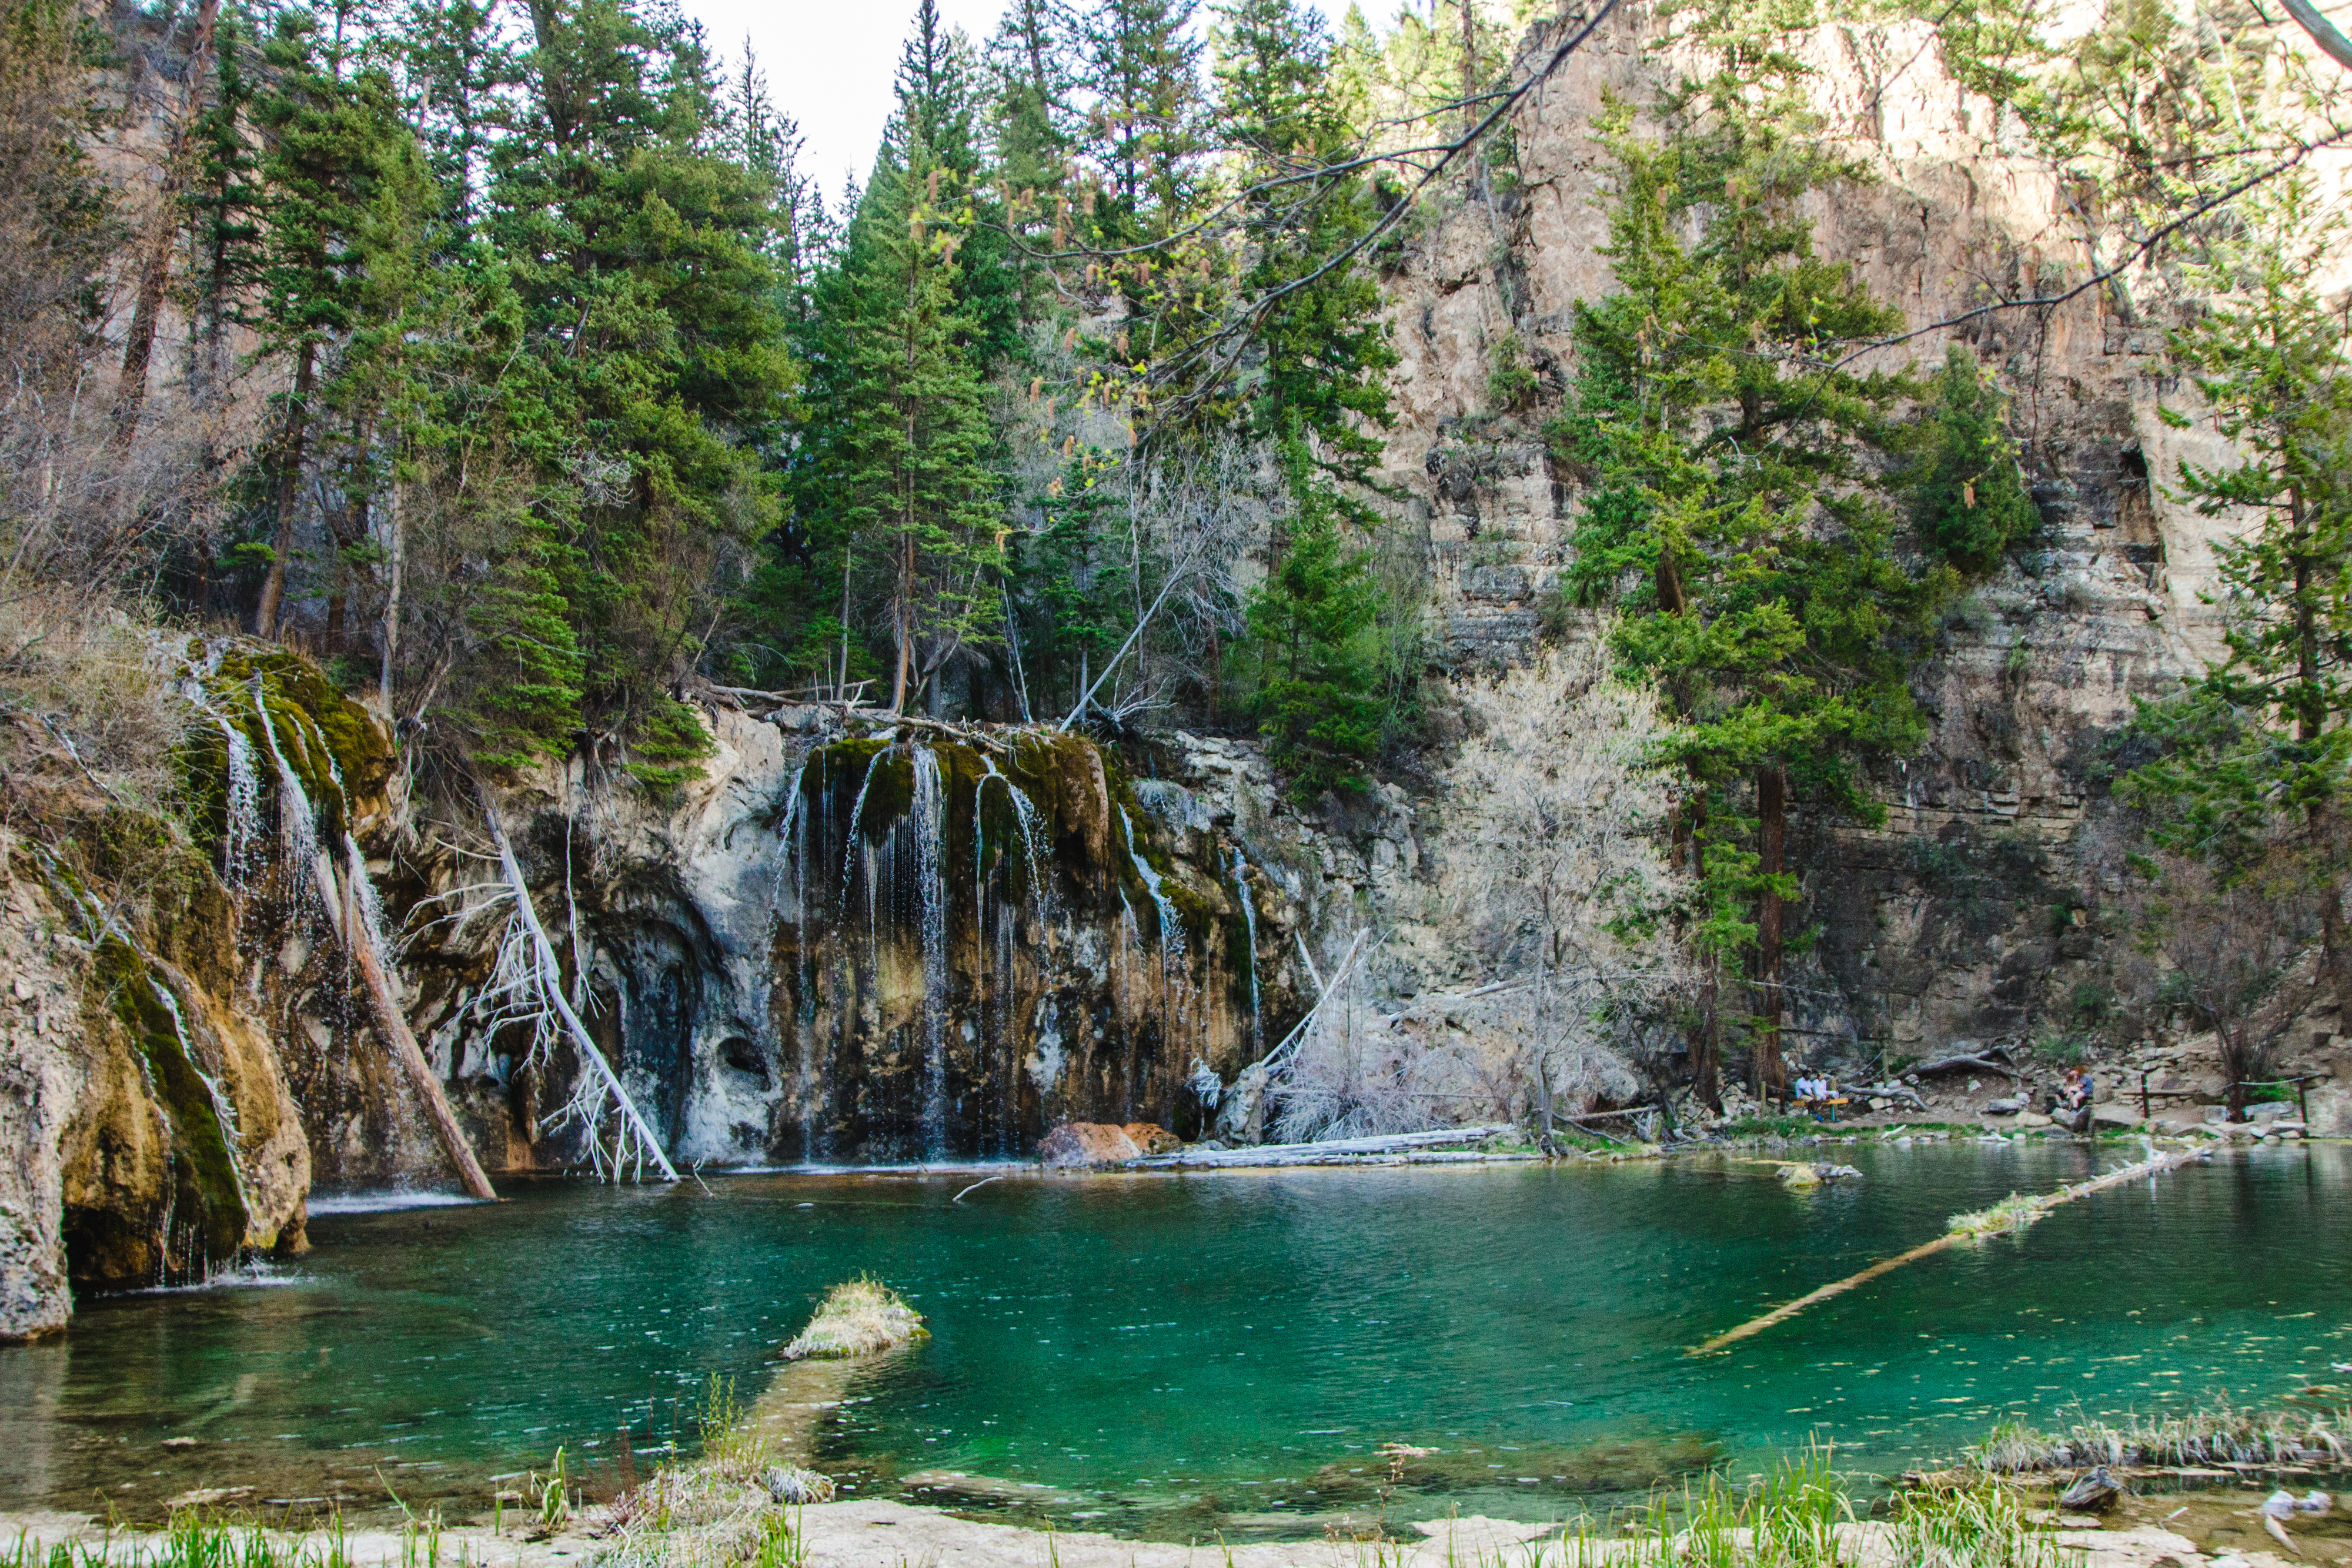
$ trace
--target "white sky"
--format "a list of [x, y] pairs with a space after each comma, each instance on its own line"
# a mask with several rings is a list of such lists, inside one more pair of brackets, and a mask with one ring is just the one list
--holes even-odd
[[[739, 59], [747, 36], [758, 57], [778, 110], [797, 120], [804, 136], [803, 168], [820, 181], [829, 201], [838, 197], [847, 173], [865, 179], [891, 106], [891, 76], [916, 9], [916, 0], [679, 0], [682, 12], [705, 23], [712, 47], [731, 62]], [[943, 19], [984, 45], [1005, 9], [1005, 0], [938, 0]], [[1346, 0], [1315, 0], [1331, 21], [1344, 14]], [[1368, 14], [1378, 15], [1390, 7], [1368, 4]]]

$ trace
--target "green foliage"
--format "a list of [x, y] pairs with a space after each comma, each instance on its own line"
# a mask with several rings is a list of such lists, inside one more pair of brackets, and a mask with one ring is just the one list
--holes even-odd
[[1508, 331], [1488, 347], [1489, 367], [1487, 394], [1490, 406], [1496, 411], [1515, 411], [1531, 400], [1538, 383], [1534, 371], [1525, 363], [1523, 347], [1517, 331]]
[[823, 386], [830, 401], [812, 475], [828, 488], [833, 527], [865, 566], [884, 605], [893, 658], [892, 707], [903, 706], [958, 653], [992, 638], [1001, 619], [1002, 514], [975, 346], [977, 325], [959, 292], [963, 274], [957, 256], [973, 225], [969, 172], [960, 171], [963, 87], [928, 31], [918, 30], [900, 68], [898, 110], [874, 178], [849, 225], [839, 268], [823, 286], [841, 349]]
[[1930, 399], [1913, 436], [1917, 448], [1915, 499], [1920, 537], [1945, 560], [1969, 572], [1981, 573], [1996, 568], [2006, 550], [2038, 528], [2040, 521], [2018, 465], [2015, 444], [2005, 427], [2003, 402], [1982, 377], [1973, 355], [1961, 344], [1949, 347], [1945, 364], [1930, 382]]
[[[2175, 493], [2206, 517], [2253, 519], [2217, 548], [2228, 657], [2171, 703], [2142, 709], [2141, 728], [2163, 751], [2126, 780], [2131, 797], [2159, 813], [2159, 840], [2229, 863], [2263, 861], [2284, 819], [2322, 833], [2330, 832], [2352, 757], [2352, 361], [2345, 352], [2340, 319], [2320, 296], [2315, 277], [2336, 225], [2315, 216], [2307, 190], [2289, 185], [2263, 224], [2205, 279], [2223, 295], [2214, 308], [2176, 336], [2174, 350], [2210, 407], [2212, 428], [2246, 455], [2222, 467], [2183, 461]], [[2167, 410], [2168, 422], [2186, 429], [2189, 418]]]
[[[1384, 706], [1373, 691], [1373, 641], [1380, 605], [1368, 552], [1347, 542], [1331, 508], [1309, 486], [1285, 557], [1250, 597], [1247, 621], [1261, 664], [1254, 706], [1276, 762], [1294, 777], [1293, 793], [1307, 799], [1325, 789], [1362, 789], [1360, 767], [1379, 750]], [[1305, 466], [1303, 456], [1293, 455], [1293, 470]]]

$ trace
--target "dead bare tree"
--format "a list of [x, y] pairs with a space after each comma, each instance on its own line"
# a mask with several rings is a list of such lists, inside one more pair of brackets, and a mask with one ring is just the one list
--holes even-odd
[[2133, 892], [2131, 904], [2144, 938], [2169, 967], [2165, 988], [2189, 1004], [2217, 1034], [2230, 1121], [2245, 1120], [2248, 1085], [2268, 1079], [2290, 1025], [2320, 996], [2325, 977], [2315, 952], [2323, 910], [2318, 884], [2305, 859], [2284, 845], [2250, 867], [2224, 868], [2202, 859], [2164, 852], [2143, 863], [2145, 875]]
[[[538, 915], [523, 873], [491, 801], [483, 794], [484, 821], [496, 851], [502, 883], [487, 902], [469, 906], [458, 924], [503, 907], [507, 919], [497, 943], [491, 981], [480, 998], [492, 1029], [521, 1024], [531, 1031], [525, 1060], [537, 1066], [551, 1061], [558, 1039], [569, 1038], [579, 1063], [572, 1092], [554, 1124], [575, 1120], [583, 1129], [591, 1163], [600, 1178], [640, 1177], [650, 1164], [666, 1182], [680, 1179], [662, 1145], [566, 996], [561, 961]], [[613, 1124], [612, 1147], [605, 1147], [604, 1134], [608, 1120]]]
[[1496, 990], [1487, 1013], [1515, 1040], [1508, 1071], [1532, 1096], [1538, 1124], [1547, 1126], [1558, 1090], [1603, 1077], [1594, 1060], [1615, 1016], [1654, 1000], [1684, 979], [1682, 962], [1672, 942], [1646, 924], [1675, 898], [1678, 880], [1661, 852], [1657, 829], [1669, 802], [1664, 781], [1648, 761], [1664, 727], [1651, 694], [1616, 679], [1599, 635], [1466, 691], [1464, 703], [1484, 724], [1448, 773], [1449, 794], [1471, 847], [1447, 883], [1454, 918], [1474, 934], [1488, 973], [1521, 983]]

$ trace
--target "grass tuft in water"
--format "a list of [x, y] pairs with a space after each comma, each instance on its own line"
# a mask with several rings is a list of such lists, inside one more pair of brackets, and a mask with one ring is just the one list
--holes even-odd
[[2045, 1432], [2020, 1423], [2003, 1423], [1968, 1453], [1969, 1463], [1994, 1475], [2101, 1466], [2194, 1467], [2230, 1464], [2352, 1463], [2352, 1406], [2327, 1411], [2241, 1410], [2225, 1404], [2168, 1416], [2126, 1416], [2119, 1423], [2080, 1413], [2055, 1432]]
[[1947, 1230], [1957, 1235], [1979, 1238], [2020, 1232], [2038, 1222], [2052, 1206], [2048, 1198], [2012, 1194], [1984, 1209], [1957, 1214], [1948, 1219]]
[[831, 1479], [782, 1461], [767, 1436], [744, 1420], [731, 1382], [713, 1376], [698, 1416], [702, 1452], [697, 1458], [671, 1458], [605, 1508], [596, 1528], [605, 1540], [593, 1559], [592, 1568], [805, 1568], [809, 1555], [799, 1525], [799, 1507], [834, 1498]]
[[808, 1325], [782, 1352], [785, 1359], [851, 1357], [879, 1353], [929, 1334], [921, 1317], [891, 1288], [870, 1277], [863, 1276], [835, 1287], [822, 1301]]

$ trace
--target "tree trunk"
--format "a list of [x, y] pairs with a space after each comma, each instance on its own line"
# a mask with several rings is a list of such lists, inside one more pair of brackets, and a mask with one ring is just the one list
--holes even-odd
[[[1463, 47], [1462, 90], [1464, 119], [1464, 135], [1467, 135], [1476, 125], [1480, 114], [1474, 102], [1476, 94], [1477, 65], [1475, 0], [1459, 0]], [[1483, 150], [1479, 152], [1483, 162]]]
[[1754, 1059], [1755, 1092], [1760, 1101], [1783, 1091], [1784, 1083], [1780, 1029], [1783, 1009], [1781, 989], [1784, 939], [1784, 904], [1776, 882], [1785, 869], [1786, 770], [1776, 766], [1759, 769], [1756, 778], [1759, 824], [1760, 873], [1767, 881], [1759, 901], [1758, 931], [1758, 1010], [1762, 1020]]
[[220, 0], [203, 0], [197, 16], [182, 110], [167, 151], [158, 204], [141, 265], [139, 287], [116, 392], [117, 449], [127, 447], [136, 429], [143, 403], [157, 324], [168, 278], [178, 201], [188, 179], [188, 141], [204, 87], [206, 65], [215, 35]]
[[911, 657], [911, 616], [910, 612], [913, 542], [910, 534], [903, 542], [898, 587], [893, 608], [893, 624], [896, 651], [891, 713], [903, 713], [907, 695]]
[[[1711, 955], [1703, 960], [1704, 975], [1699, 999], [1699, 1015], [1691, 1035], [1693, 1091], [1699, 1103], [1713, 1113], [1721, 1114], [1719, 998], [1718, 990], [1719, 964]], [[1688, 813], [1677, 813], [1677, 831], [1686, 831], [1693, 882], [1704, 883], [1705, 832], [1707, 821], [1707, 799], [1703, 786], [1691, 800]]]
[[371, 930], [355, 905], [356, 880], [366, 873], [356, 845], [350, 845], [346, 886], [338, 899], [333, 873], [322, 851], [317, 865], [330, 910], [342, 904], [344, 946], [362, 977], [381, 1036], [415, 1090], [438, 1140], [469, 1194], [479, 1200], [497, 1201], [496, 1194], [456, 1119], [439, 1081], [424, 1056], [399, 1006]]
[[2247, 1092], [2243, 1081], [2249, 1066], [2249, 1053], [2241, 1042], [2232, 1042], [2230, 1030], [2225, 1026], [2218, 1031], [2222, 1043], [2221, 1064], [2228, 1080], [2225, 1094], [2226, 1120], [2231, 1123], [2246, 1122]]
[[[563, 993], [561, 963], [538, 918], [524, 876], [496, 814], [485, 794], [485, 821], [499, 857], [501, 872], [516, 902], [516, 913], [529, 939], [543, 999], [557, 1015], [572, 1039], [583, 1070], [596, 1073], [628, 1133], [633, 1133], [643, 1155], [651, 1158], [666, 1181], [677, 1181], [677, 1174], [653, 1132]], [[617, 1181], [627, 1134], [616, 1140], [614, 1170]]]
[[273, 559], [264, 583], [256, 617], [255, 634], [265, 639], [276, 635], [284, 592], [288, 560], [293, 549], [293, 528], [304, 455], [308, 400], [311, 391], [317, 345], [306, 340], [299, 355], [295, 381], [289, 405], [277, 484]]
[[386, 513], [387, 540], [387, 591], [381, 638], [380, 695], [385, 716], [392, 716], [404, 558], [404, 538], [400, 485], [396, 471], [391, 486]]

